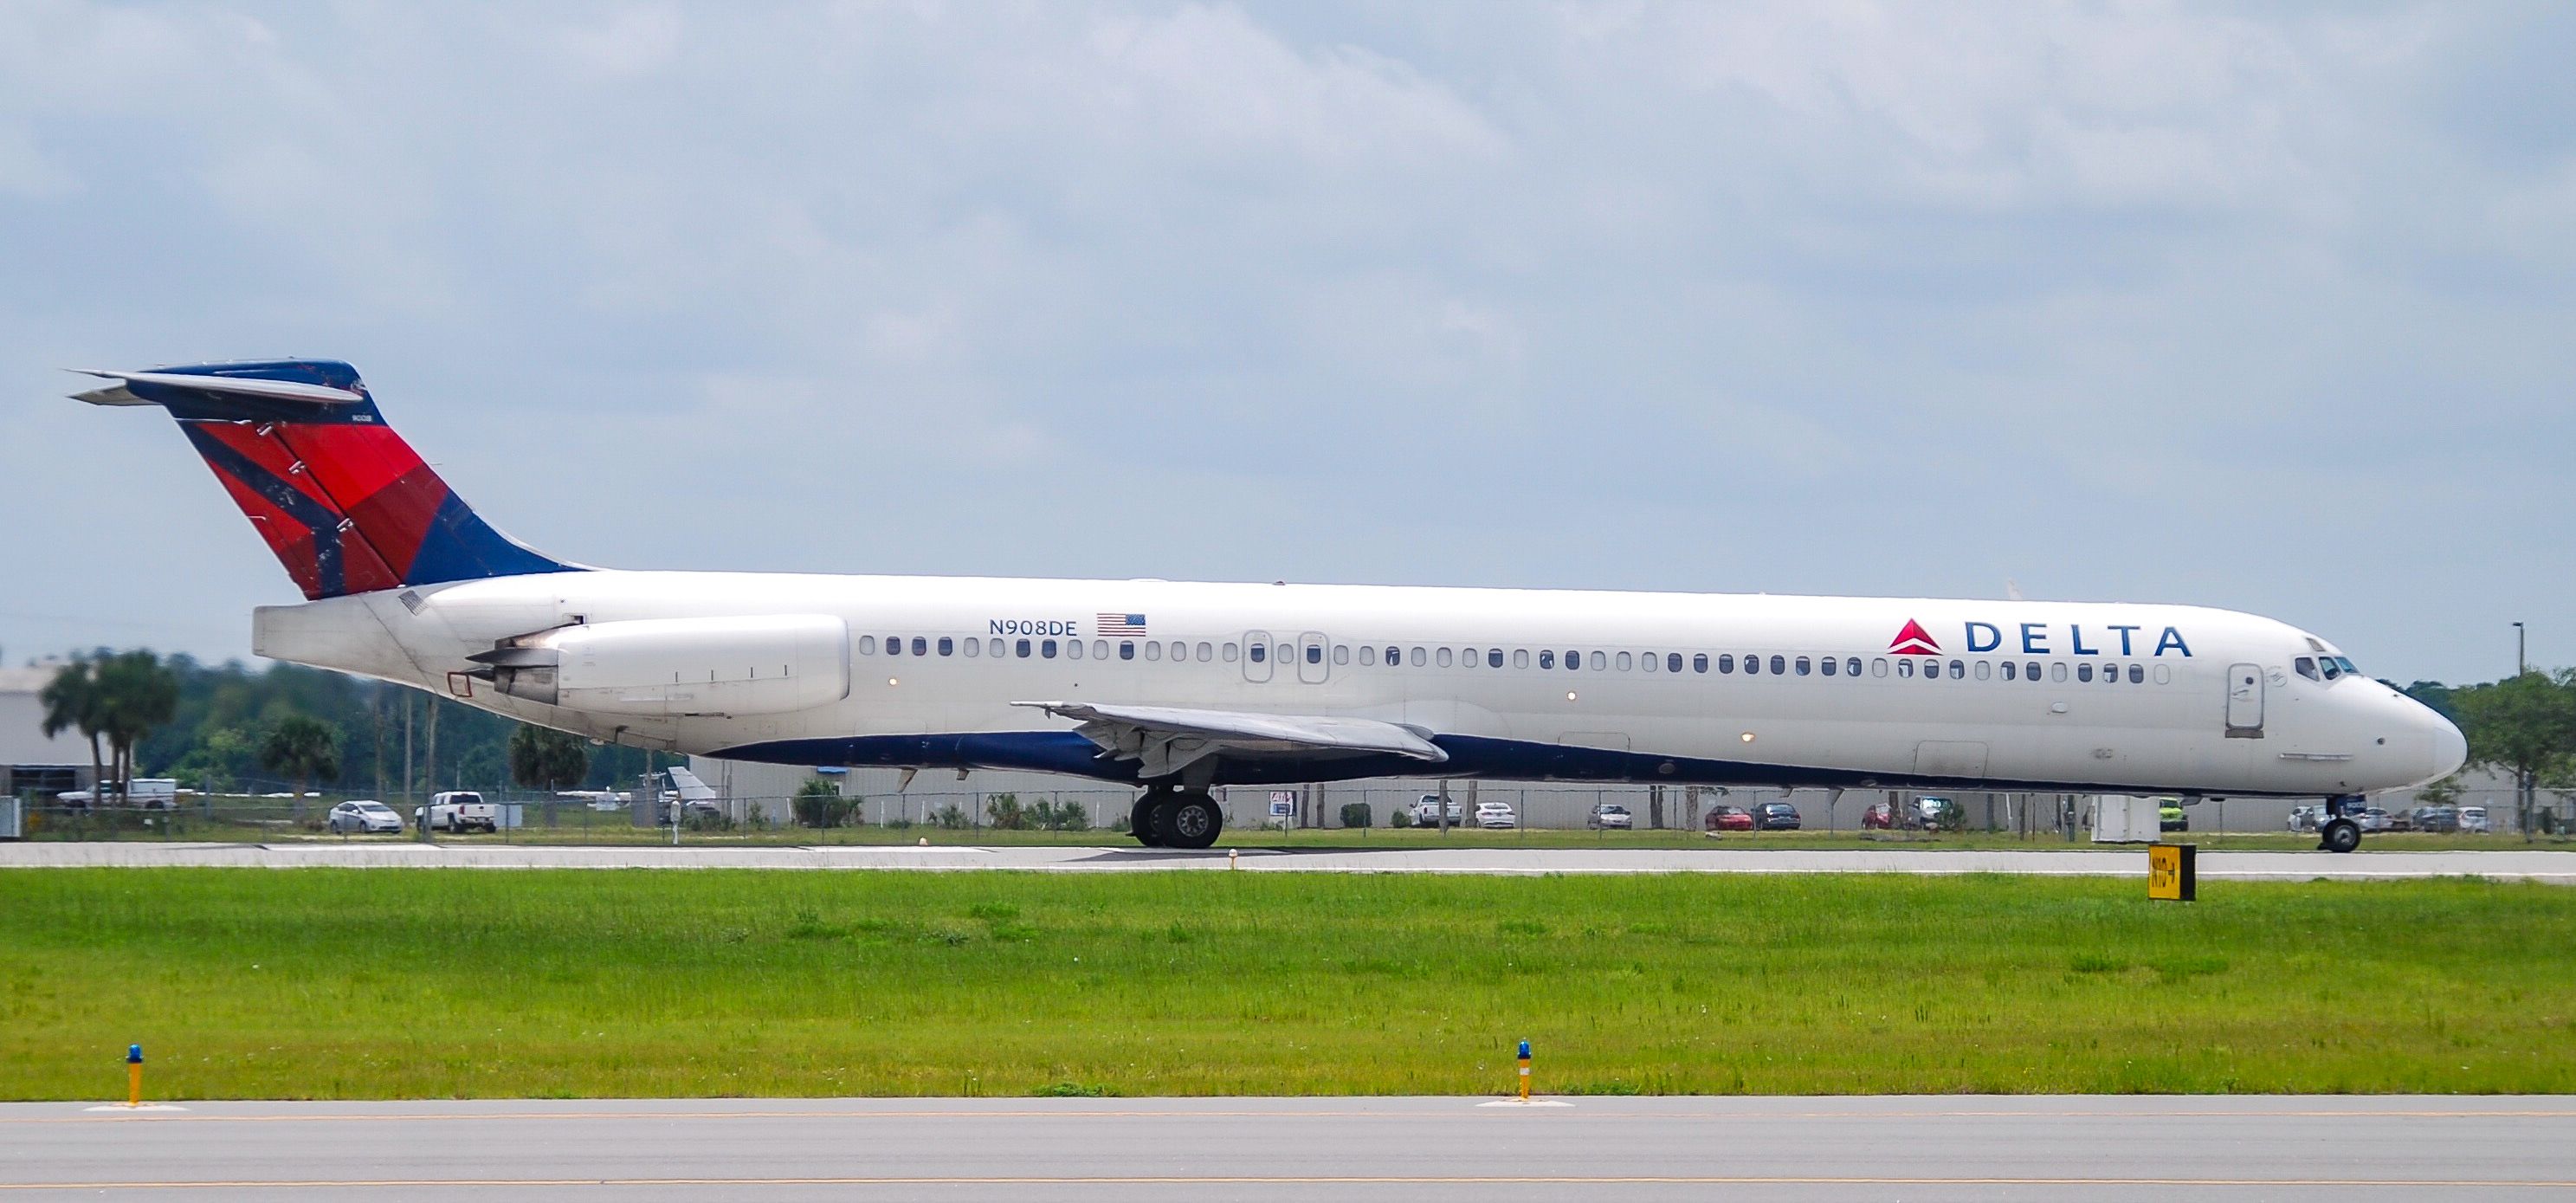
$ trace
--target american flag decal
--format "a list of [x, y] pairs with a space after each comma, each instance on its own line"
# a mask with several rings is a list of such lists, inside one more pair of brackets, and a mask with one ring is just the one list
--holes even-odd
[[1101, 613], [1096, 615], [1096, 633], [1102, 637], [1121, 636], [1143, 636], [1147, 634], [1146, 616], [1138, 613]]

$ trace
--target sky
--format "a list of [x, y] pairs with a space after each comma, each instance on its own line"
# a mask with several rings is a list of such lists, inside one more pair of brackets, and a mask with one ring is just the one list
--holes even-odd
[[2576, 335], [2576, 7], [2545, 4], [1507, 4], [165, 5], [0, 1], [0, 661], [104, 644], [247, 657], [250, 608], [299, 596], [177, 432], [157, 413], [79, 406], [62, 371], [296, 354], [355, 362], [392, 423], [492, 522], [561, 559], [624, 567], [1348, 582], [2187, 602], [2255, 611], [2324, 633], [2376, 676], [2469, 681], [2511, 672], [2517, 619], [2539, 664], [2576, 663]]

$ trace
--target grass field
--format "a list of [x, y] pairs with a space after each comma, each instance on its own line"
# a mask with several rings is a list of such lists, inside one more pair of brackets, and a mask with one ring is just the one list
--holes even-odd
[[265, 1097], [1485, 1093], [1508, 1090], [1513, 1041], [1534, 1042], [1542, 1092], [2576, 1092], [2576, 889], [2451, 880], [2356, 884], [2209, 883], [2197, 905], [2149, 904], [2138, 881], [1975, 878], [1672, 876], [1536, 878], [1191, 873], [1115, 875], [496, 871], [20, 870], [0, 874], [0, 1092], [18, 1100], [120, 1096], [124, 1045], [144, 1044], [156, 1097]]

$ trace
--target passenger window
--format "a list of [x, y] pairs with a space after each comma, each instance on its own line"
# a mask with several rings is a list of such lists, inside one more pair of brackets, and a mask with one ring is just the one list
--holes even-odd
[[1267, 661], [1267, 645], [1257, 644], [1250, 644], [1247, 648], [1247, 654], [1250, 660], [1255, 663], [1262, 663]]
[[1769, 670], [1774, 675], [1783, 675], [1786, 669], [1785, 656], [1775, 654], [1770, 657]]
[[1135, 658], [1136, 645], [1133, 640], [1122, 640], [1119, 644], [1119, 659], [1131, 661]]
[[1913, 674], [1913, 660], [1909, 658], [1901, 658], [1896, 661], [1896, 671], [1898, 676], [1902, 678], [1911, 678]]
[[1855, 656], [1846, 658], [1846, 675], [1850, 677], [1858, 677], [1861, 673], [1861, 659]]
[[1542, 649], [1538, 654], [1538, 668], [1552, 670], [1555, 666], [1555, 653], [1549, 649]]
[[1401, 648], [1390, 646], [1385, 650], [1384, 663], [1391, 667], [1400, 665], [1402, 661]]
[[2089, 662], [2076, 665], [2075, 671], [2077, 682], [2090, 682], [2093, 678], [2093, 667]]
[[1333, 660], [1336, 665], [1347, 665], [1350, 661], [1350, 648], [1346, 645], [1335, 645], [1333, 651]]
[[872, 635], [865, 635], [859, 639], [859, 649], [862, 655], [873, 655], [876, 651], [876, 637]]
[[1235, 663], [1238, 657], [1238, 645], [1230, 641], [1223, 644], [1221, 648], [1221, 659], [1227, 663]]
[[1952, 659], [1949, 663], [1949, 677], [1953, 680], [1965, 680], [1966, 672], [1964, 662]]
[[2035, 683], [2041, 681], [2041, 668], [2038, 662], [2027, 662], [2024, 667], [2024, 674], [2027, 681]]
[[1016, 641], [1015, 651], [1018, 658], [1027, 658], [1031, 655], [1032, 649], [1031, 641], [1026, 638], [1021, 638]]
[[2049, 666], [2050, 676], [2053, 683], [2065, 683], [2068, 678], [2068, 665], [2064, 662], [2052, 662]]
[[1066, 651], [1069, 659], [1079, 660], [1084, 658], [1085, 646], [1082, 640], [1074, 639], [1067, 641]]
[[1437, 666], [1443, 668], [1452, 667], [1453, 655], [1452, 649], [1445, 646], [1437, 649], [1436, 660]]
[[1836, 658], [1828, 656], [1822, 658], [1819, 666], [1823, 675], [1830, 677], [1837, 675], [1838, 663]]
[[1363, 666], [1374, 666], [1376, 659], [1376, 649], [1374, 645], [1362, 645], [1359, 654], [1359, 663]]
[[1694, 654], [1692, 662], [1694, 672], [1705, 673], [1709, 670], [1709, 657], [1704, 653]]
[[1601, 651], [1592, 651], [1589, 656], [1589, 667], [1594, 671], [1605, 671], [1607, 666], [1607, 659], [1605, 653]]
[[1721, 654], [1718, 659], [1718, 669], [1721, 674], [1732, 674], [1735, 669], [1735, 657], [1731, 654]]
[[2001, 663], [2001, 678], [2006, 681], [2012, 681], [2017, 680], [2016, 663], [2007, 661]]
[[885, 643], [887, 654], [891, 656], [900, 656], [902, 652], [902, 637], [890, 635], [886, 637]]
[[1888, 660], [1883, 657], [1871, 659], [1871, 676], [1878, 678], [1885, 678], [1888, 674]]
[[1645, 671], [1651, 673], [1660, 671], [1662, 658], [1658, 654], [1649, 652], [1640, 654], [1639, 665]]
[[1526, 669], [1530, 667], [1530, 655], [1528, 649], [1513, 649], [1513, 668], [1518, 669]]
[[1470, 668], [1475, 667], [1479, 664], [1480, 658], [1476, 649], [1466, 648], [1460, 650], [1460, 666]]
[[982, 645], [980, 640], [972, 637], [962, 640], [962, 652], [966, 657], [974, 658], [979, 656]]
[[1666, 671], [1672, 673], [1680, 673], [1683, 669], [1683, 656], [1679, 653], [1669, 653], [1666, 657]]
[[1145, 659], [1150, 662], [1159, 662], [1162, 657], [1163, 645], [1159, 642], [1148, 640], [1143, 646]]
[[1304, 650], [1304, 657], [1307, 664], [1314, 665], [1323, 664], [1323, 649], [1321, 645], [1307, 645]]
[[1803, 676], [1810, 675], [1811, 661], [1808, 656], [1798, 656], [1794, 662], [1794, 668], [1797, 675]]
[[1104, 640], [1094, 640], [1092, 644], [1092, 654], [1094, 659], [1107, 659], [1109, 655], [1109, 643]]
[[1563, 656], [1563, 666], [1570, 671], [1579, 669], [1581, 665], [1581, 652], [1574, 650], [1567, 650]]
[[2144, 666], [2132, 663], [2127, 669], [2128, 681], [2133, 684], [2142, 684], [2144, 680]]
[[953, 655], [954, 651], [954, 640], [950, 637], [940, 637], [937, 641], [937, 650], [939, 655], [945, 657]]
[[1503, 666], [1503, 651], [1499, 649], [1490, 649], [1487, 654], [1488, 667], [1498, 669]]
[[[1276, 651], [1277, 660], [1281, 663], [1292, 663], [1295, 656], [1294, 648], [1290, 645], [1284, 643], [1277, 646]], [[1185, 658], [1185, 646], [1176, 644], [1174, 648], [1175, 659]]]
[[1041, 640], [1040, 651], [1042, 658], [1053, 658], [1057, 655], [1058, 646], [1057, 641], [1053, 639]]
[[1980, 661], [1975, 663], [1974, 670], [1975, 679], [1982, 681], [1989, 680], [1992, 674], [1992, 665], [1988, 662]]
[[1213, 645], [1207, 641], [1201, 641], [1196, 646], [1196, 659], [1201, 663], [1210, 662], [1213, 658]]
[[1004, 658], [1006, 645], [1003, 639], [996, 637], [988, 640], [987, 654], [992, 658]]
[[1409, 650], [1409, 664], [1414, 667], [1424, 667], [1427, 662], [1426, 650], [1418, 645]]
[[2156, 683], [2160, 685], [2171, 683], [2171, 671], [2169, 665], [2159, 664], [2154, 667], [2154, 675]]
[[1632, 666], [1631, 652], [1622, 651], [1616, 654], [1616, 666], [1619, 671], [1629, 671]]

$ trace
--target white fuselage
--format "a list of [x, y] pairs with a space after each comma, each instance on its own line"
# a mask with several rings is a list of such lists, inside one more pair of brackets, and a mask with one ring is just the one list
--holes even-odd
[[[2456, 728], [2366, 676], [2317, 674], [2300, 663], [2336, 655], [2326, 642], [2274, 620], [2223, 610], [2167, 605], [1119, 581], [582, 571], [419, 586], [259, 611], [260, 653], [428, 688], [513, 717], [628, 744], [787, 763], [1039, 769], [1134, 781], [1136, 768], [1079, 743], [1069, 721], [1015, 704], [1041, 700], [1384, 720], [1424, 731], [1452, 756], [1440, 775], [1718, 784], [2106, 789], [2227, 795], [2346, 795], [2409, 785], [2451, 772], [2464, 751]], [[609, 624], [766, 617], [785, 622], [799, 650], [771, 671], [686, 642], [586, 708], [498, 695], [470, 657], [543, 632]], [[1365, 759], [1234, 766], [1218, 782], [1327, 779], [1415, 772], [1421, 767]], [[817, 652], [816, 630], [839, 633], [838, 649]]]

